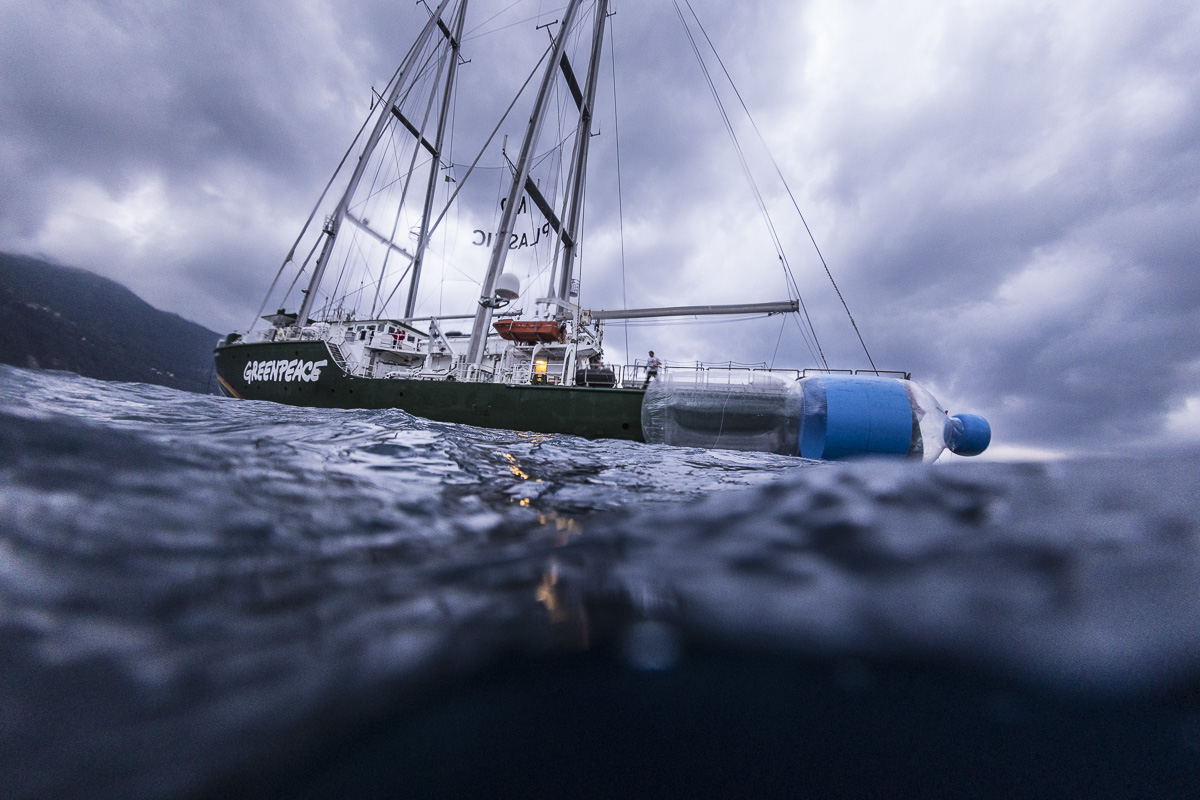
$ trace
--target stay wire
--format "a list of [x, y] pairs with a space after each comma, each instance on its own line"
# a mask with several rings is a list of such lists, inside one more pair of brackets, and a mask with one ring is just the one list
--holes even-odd
[[753, 128], [769, 157], [775, 170], [789, 197], [810, 239], [826, 273], [848, 317], [873, 370], [878, 372], [860, 331], [836, 282], [791, 189], [770, 149], [766, 147], [766, 142], [752, 116], [747, 106], [707, 33], [691, 5], [690, 0], [684, 0], [719, 64]]
[[770, 363], [770, 368], [774, 368], [777, 355], [782, 339], [783, 332], [786, 327], [787, 319], [787, 315], [783, 315], [783, 319], [781, 321], [781, 327], [777, 337], [777, 341]]
[[454, 203], [457, 196], [476, 167], [494, 138], [511, 112], [517, 101], [524, 92], [535, 75], [539, 74], [541, 65], [553, 50], [552, 43], [543, 53], [512, 100], [463, 176], [457, 183], [456, 187], [437, 218], [430, 227], [428, 236], [432, 236]]
[[[805, 304], [765, 201], [749, 166], [730, 119], [692, 34], [689, 26], [678, 7], [677, 1], [673, 0], [694, 52], [707, 80], [740, 160], [745, 175], [758, 204], [782, 265], [785, 281], [800, 304], [808, 332], [803, 337], [812, 355], [828, 368], [815, 330]], [[718, 52], [689, 2], [685, 0], [691, 14], [723, 72], [727, 81], [737, 96], [752, 125], [753, 120]], [[811, 352], [814, 344], [817, 352]], [[804, 333], [804, 326], [799, 329]]]
[[[296, 248], [302, 240], [336, 179], [374, 116], [375, 111], [374, 107], [366, 116], [362, 124], [331, 175], [275, 276], [271, 282], [255, 317], [251, 322], [250, 329], [256, 324], [267, 304], [287, 264], [292, 262]], [[414, 41], [405, 56], [397, 67], [387, 85], [391, 86], [393, 82], [402, 79], [404, 67], [417, 51], [419, 41]], [[291, 293], [316, 249], [315, 245], [300, 267], [283, 298], [284, 303]], [[317, 236], [318, 244], [321, 236]]]
[[[400, 225], [406, 201], [421, 150], [421, 139], [428, 124], [447, 59], [452, 59], [458, 57], [453, 48], [447, 42], [443, 47], [435, 48], [429, 58], [433, 60], [435, 54], [442, 54], [437, 59], [438, 67], [427, 87], [428, 95], [417, 140], [412, 142], [412, 151], [406, 173], [400, 170], [400, 151], [394, 145], [394, 135], [392, 139], [392, 146], [393, 159], [398, 173], [403, 174], [403, 185], [393, 221], [391, 234], [389, 241], [394, 244]], [[371, 306], [370, 316], [374, 317], [392, 252], [391, 248], [386, 247], [375, 294]], [[405, 277], [412, 268], [414, 260], [411, 256], [409, 262], [396, 285], [402, 283]], [[435, 171], [440, 164], [435, 162], [430, 169]], [[386, 302], [380, 308], [380, 314], [383, 315]]]
[[[758, 187], [732, 123], [693, 34], [676, 0], [672, 0], [673, 5], [715, 102], [738, 159], [764, 220], [777, 253], [784, 265], [786, 275], [790, 272], [783, 251], [782, 245], [761, 192]], [[812, 342], [817, 344], [816, 353], [812, 349], [812, 345], [805, 336], [805, 341], [813, 358], [828, 367], [814, 327], [804, 310], [805, 322], [812, 337]]]
[[[624, 236], [622, 174], [620, 153], [619, 120], [615, 54], [614, 20], [610, 20], [608, 26], [610, 45], [610, 60], [613, 89], [613, 118], [618, 200], [620, 258], [622, 297], [622, 309], [628, 309], [626, 281], [625, 241]], [[625, 352], [625, 363], [629, 364], [629, 319], [623, 321]]]
[[[456, 186], [438, 216], [428, 230], [427, 238], [431, 238], [449, 211], [460, 192], [475, 169], [503, 124], [534, 76], [538, 74], [542, 64], [553, 49], [552, 43], [543, 53], [531, 71], [473, 160], [461, 178], [456, 181]], [[390, 301], [399, 287], [396, 283], [385, 304]]]
[[[277, 272], [270, 284], [256, 315], [250, 325], [250, 329], [257, 323], [288, 263], [292, 263], [296, 249], [307, 233], [308, 229], [345, 164], [374, 115], [374, 110], [367, 116], [327, 182], [311, 212]], [[294, 289], [322, 239], [318, 235], [317, 242], [302, 263], [283, 297], [283, 303]]]
[[[285, 301], [294, 289], [299, 280], [304, 275], [304, 270], [303, 266], [296, 273], [283, 296]], [[307, 265], [312, 258], [322, 241], [319, 236], [314, 242], [307, 255], [301, 264]], [[266, 299], [269, 299], [270, 291], [269, 291]], [[259, 311], [261, 315], [262, 308]], [[272, 289], [274, 285], [273, 281], [272, 285]], [[285, 265], [288, 262], [284, 261]], [[264, 306], [266, 304], [264, 299]]]

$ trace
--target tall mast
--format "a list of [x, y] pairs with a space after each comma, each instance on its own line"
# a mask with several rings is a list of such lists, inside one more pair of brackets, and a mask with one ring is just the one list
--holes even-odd
[[409, 73], [434, 30], [442, 23], [441, 17], [450, 0], [443, 0], [425, 25], [399, 71], [385, 102], [381, 105], [379, 117], [360, 156], [346, 190], [324, 228], [326, 238], [297, 316], [297, 324], [305, 325], [315, 299], [317, 290], [331, 255], [334, 242], [351, 200], [366, 169], [371, 155], [378, 143]]
[[478, 364], [482, 362], [494, 301], [495, 283], [503, 268], [508, 252], [508, 246], [518, 205], [518, 200], [528, 178], [532, 157], [547, 110], [551, 86], [560, 63], [581, 0], [570, 0], [563, 16], [559, 33], [554, 41], [547, 68], [543, 76], [518, 159], [512, 184], [502, 212], [481, 294], [466, 358], [468, 364]]
[[[583, 100], [579, 105], [580, 120], [576, 135], [570, 174], [571, 189], [565, 214], [566, 224], [564, 234], [560, 238], [562, 252], [557, 297], [564, 301], [569, 300], [569, 289], [574, 270], [574, 260], [578, 236], [589, 147], [604, 28], [608, 14], [608, 0], [597, 0], [592, 47]], [[553, 297], [556, 290], [552, 285], [550, 290]]]
[[447, 117], [452, 99], [459, 59], [464, 24], [468, 0], [462, 0], [453, 35], [443, 29], [450, 42], [449, 65], [437, 127], [418, 240], [412, 267], [412, 274], [403, 319], [411, 319], [415, 310], [421, 270], [428, 242], [430, 221], [441, 161]]

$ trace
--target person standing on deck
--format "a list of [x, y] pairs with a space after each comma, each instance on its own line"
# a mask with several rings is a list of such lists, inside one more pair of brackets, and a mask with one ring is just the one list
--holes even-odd
[[647, 362], [647, 372], [645, 381], [643, 385], [643, 389], [647, 388], [651, 380], [657, 378], [658, 370], [662, 366], [662, 362], [655, 356], [654, 351], [649, 351], [649, 358]]

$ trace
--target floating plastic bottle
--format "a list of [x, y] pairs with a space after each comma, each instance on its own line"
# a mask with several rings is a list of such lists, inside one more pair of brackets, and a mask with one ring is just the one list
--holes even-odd
[[926, 389], [910, 381], [875, 376], [821, 375], [791, 382], [758, 375], [753, 383], [741, 385], [713, 385], [667, 376], [651, 384], [644, 397], [642, 411], [643, 434], [648, 442], [682, 446], [759, 451], [829, 460], [871, 456], [917, 459], [932, 463], [945, 449], [966, 457], [984, 452], [992, 436], [987, 420], [973, 414], [949, 415]]
[[803, 396], [794, 382], [758, 378], [754, 383], [742, 385], [717, 385], [692, 382], [677, 376], [668, 375], [651, 382], [645, 393], [642, 406], [642, 429], [647, 442], [696, 447], [771, 452], [790, 455], [796, 452], [803, 409]]

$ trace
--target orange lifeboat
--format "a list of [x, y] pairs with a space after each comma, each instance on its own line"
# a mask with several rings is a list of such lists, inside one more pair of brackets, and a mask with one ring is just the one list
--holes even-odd
[[500, 336], [506, 340], [527, 343], [546, 343], [560, 340], [563, 334], [563, 323], [551, 320], [527, 320], [501, 319], [493, 322], [493, 326]]

